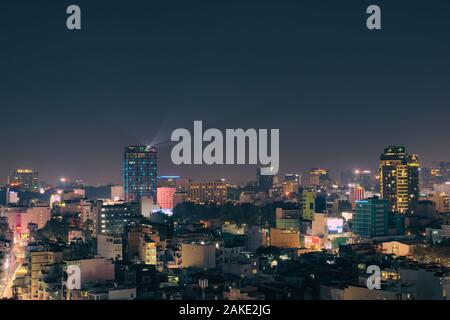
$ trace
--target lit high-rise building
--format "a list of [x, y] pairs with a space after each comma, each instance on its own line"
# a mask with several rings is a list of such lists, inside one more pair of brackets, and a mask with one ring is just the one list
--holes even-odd
[[139, 257], [142, 262], [146, 265], [157, 265], [157, 245], [155, 241], [151, 239], [148, 235], [144, 234], [140, 237], [139, 252]]
[[133, 224], [136, 214], [137, 209], [133, 206], [129, 204], [125, 203], [105, 203], [100, 200], [97, 203], [96, 223], [97, 221], [96, 232], [97, 234], [112, 235], [117, 236], [122, 235], [127, 227]]
[[356, 203], [356, 210], [353, 216], [353, 231], [354, 233], [367, 238], [381, 236], [386, 236], [388, 232], [389, 222], [388, 201], [374, 198], [372, 199], [365, 199]]
[[388, 200], [389, 210], [393, 212], [404, 213], [414, 213], [419, 197], [419, 164], [417, 155], [410, 155], [406, 153], [405, 147], [401, 146], [391, 146], [384, 149], [384, 153], [380, 157], [380, 188], [382, 199]]
[[273, 188], [274, 182], [274, 176], [272, 175], [262, 175], [261, 172], [261, 168], [257, 168], [257, 185], [260, 190], [266, 192]]
[[329, 181], [329, 176], [327, 170], [322, 169], [318, 168], [314, 168], [309, 171], [309, 185], [314, 186], [319, 186], [327, 184]]
[[156, 198], [157, 186], [157, 152], [154, 147], [142, 146], [130, 146], [125, 148], [123, 168], [124, 178], [124, 188], [126, 201], [131, 202], [139, 201], [140, 198], [144, 196]]
[[300, 205], [303, 219], [312, 221], [314, 220], [315, 206], [315, 200], [316, 196], [314, 192], [310, 191], [303, 191], [301, 195], [300, 196]]
[[28, 191], [35, 192], [39, 190], [38, 172], [28, 169], [17, 169], [10, 175], [9, 180], [9, 184], [11, 187], [16, 188], [22, 191]]
[[353, 208], [355, 207], [357, 201], [363, 200], [365, 192], [364, 187], [360, 186], [362, 185], [354, 184], [350, 184], [349, 187], [349, 198]]
[[157, 202], [161, 209], [165, 210], [166, 209], [173, 209], [174, 205], [174, 194], [176, 193], [177, 189], [174, 187], [158, 187], [157, 192]]
[[191, 202], [203, 204], [208, 203], [213, 203], [217, 204], [222, 205], [227, 202], [227, 186], [226, 182], [191, 182], [189, 186], [188, 195], [188, 201]]

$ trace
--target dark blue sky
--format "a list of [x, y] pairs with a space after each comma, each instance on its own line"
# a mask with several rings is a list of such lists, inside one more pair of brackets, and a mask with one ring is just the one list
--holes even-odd
[[[51, 182], [61, 175], [84, 179], [89, 183], [121, 182], [122, 146], [140, 143], [148, 144], [166, 140], [175, 128], [192, 128], [193, 120], [203, 120], [205, 126], [223, 128], [279, 128], [281, 137], [280, 172], [299, 172], [315, 166], [330, 168], [336, 177], [342, 169], [357, 167], [375, 169], [379, 155], [387, 144], [404, 144], [408, 151], [417, 153], [425, 164], [433, 160], [450, 160], [448, 123], [450, 118], [450, 2], [446, 0], [415, 1], [411, 0], [379, 1], [348, 0], [270, 1], [229, 0], [218, 1], [78, 0], [72, 1], [32, 0], [1, 0], [0, 5], [0, 88], [1, 132], [0, 181], [5, 182], [7, 174], [16, 167], [27, 166], [39, 171], [42, 177]], [[160, 174], [176, 174], [195, 177], [225, 177], [238, 181], [254, 178], [255, 170], [252, 166], [176, 167], [170, 164], [170, 147], [160, 148]], [[66, 6], [77, 3], [82, 9], [82, 30], [74, 33], [65, 28]], [[369, 4], [379, 4], [382, 9], [382, 31], [370, 32], [365, 27], [366, 9]]]

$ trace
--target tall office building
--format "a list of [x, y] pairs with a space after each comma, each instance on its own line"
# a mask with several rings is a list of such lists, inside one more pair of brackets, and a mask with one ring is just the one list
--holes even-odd
[[357, 201], [356, 204], [356, 209], [353, 218], [353, 232], [363, 237], [370, 238], [380, 236], [384, 236], [388, 235], [389, 221], [388, 200], [374, 198]]
[[315, 203], [316, 196], [314, 192], [312, 191], [303, 191], [300, 196], [300, 206], [303, 219], [306, 220], [313, 221], [314, 219], [314, 213], [316, 212]]
[[139, 201], [142, 196], [156, 198], [157, 186], [157, 152], [154, 147], [142, 146], [130, 146], [125, 148], [123, 165], [124, 181], [124, 188], [126, 201], [131, 202]]
[[176, 193], [177, 189], [174, 187], [158, 187], [157, 192], [157, 197], [158, 201], [157, 202], [161, 209], [166, 210], [166, 209], [171, 210], [174, 206], [173, 202], [174, 194]]
[[226, 182], [220, 181], [218, 182], [191, 182], [189, 186], [188, 192], [188, 196], [187, 201], [200, 204], [213, 203], [220, 205], [226, 204], [227, 198], [227, 186]]
[[284, 178], [284, 182], [282, 186], [284, 195], [287, 196], [291, 194], [295, 194], [299, 192], [300, 182], [301, 178], [299, 174], [286, 174]]
[[349, 199], [351, 203], [353, 208], [355, 208], [357, 200], [358, 201], [363, 200], [365, 196], [364, 197], [365, 192], [364, 187], [358, 184], [350, 184], [349, 187]]
[[314, 168], [309, 171], [309, 185], [314, 186], [320, 186], [328, 184], [330, 179], [329, 176], [328, 171], [324, 169], [318, 168]]
[[34, 192], [38, 191], [39, 187], [38, 172], [28, 169], [17, 169], [10, 175], [9, 180], [9, 184], [11, 187], [16, 188], [22, 191], [27, 191]]
[[126, 228], [134, 224], [137, 213], [137, 208], [134, 204], [120, 203], [104, 203], [103, 201], [99, 200], [96, 205], [96, 235], [101, 234], [108, 235], [119, 236], [123, 234]]
[[274, 182], [274, 176], [272, 175], [261, 175], [261, 168], [257, 168], [257, 185], [260, 190], [266, 192], [273, 188]]
[[380, 181], [381, 197], [388, 201], [389, 210], [402, 214], [407, 213], [414, 213], [417, 206], [419, 195], [419, 163], [417, 155], [410, 155], [406, 153], [405, 147], [401, 146], [392, 146], [385, 148], [384, 152], [380, 157]]

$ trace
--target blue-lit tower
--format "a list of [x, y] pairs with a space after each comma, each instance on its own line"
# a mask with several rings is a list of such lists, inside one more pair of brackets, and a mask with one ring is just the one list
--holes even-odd
[[157, 188], [157, 152], [154, 147], [144, 146], [129, 146], [125, 148], [124, 155], [123, 169], [124, 177], [124, 188], [126, 201], [131, 202], [139, 201], [140, 197], [153, 197], [155, 200]]

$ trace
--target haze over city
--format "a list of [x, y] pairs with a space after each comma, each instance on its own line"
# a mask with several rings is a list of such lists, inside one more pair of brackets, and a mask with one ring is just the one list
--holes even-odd
[[[6, 178], [15, 168], [28, 167], [40, 172], [41, 178], [52, 183], [62, 176], [84, 180], [90, 184], [121, 183], [123, 146], [137, 144], [157, 144], [168, 140], [172, 131], [178, 128], [192, 129], [193, 120], [202, 120], [208, 128], [280, 128], [280, 173], [302, 172], [316, 166], [327, 167], [336, 178], [342, 170], [356, 167], [377, 170], [376, 160], [386, 145], [404, 144], [410, 152], [419, 154], [422, 163], [450, 159], [447, 126], [450, 100], [448, 22], [449, 2], [437, 1], [426, 7], [422, 1], [399, 1], [383, 3], [383, 29], [373, 34], [364, 28], [364, 13], [369, 1], [257, 1], [195, 1], [195, 6], [184, 2], [153, 3], [137, 0], [128, 6], [119, 1], [77, 1], [83, 9], [83, 29], [72, 34], [64, 28], [66, 0], [55, 4], [51, 1], [28, 2], [7, 0], [0, 3], [0, 35], [3, 40], [0, 63], [2, 74], [0, 78], [3, 138], [0, 142], [3, 152], [0, 161], [0, 181], [6, 184]], [[159, 146], [160, 172], [201, 179], [220, 175], [235, 183], [255, 178], [254, 166], [173, 166], [170, 160], [170, 145]]]

